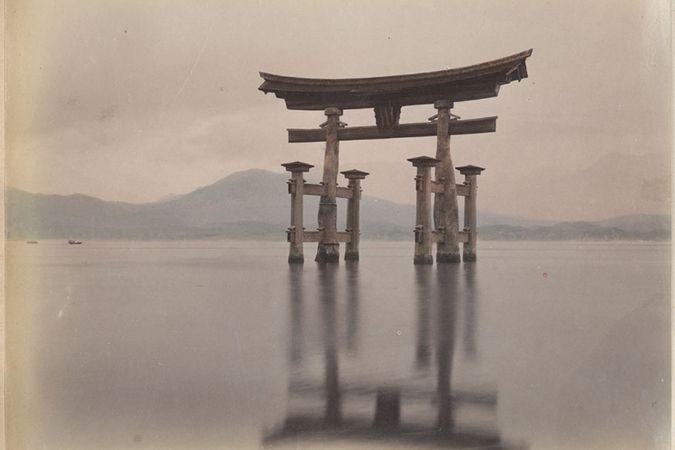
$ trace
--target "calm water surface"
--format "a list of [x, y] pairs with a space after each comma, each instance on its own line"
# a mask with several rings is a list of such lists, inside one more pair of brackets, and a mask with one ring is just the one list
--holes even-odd
[[49, 449], [446, 448], [647, 449], [669, 449], [670, 367], [670, 244], [654, 243], [480, 243], [477, 264], [413, 267], [411, 243], [364, 243], [358, 265], [318, 266], [312, 261], [314, 247], [307, 245], [305, 266], [288, 267], [285, 244], [209, 242], [87, 242], [79, 246], [46, 241], [37, 245], [8, 242], [9, 434], [16, 448]]

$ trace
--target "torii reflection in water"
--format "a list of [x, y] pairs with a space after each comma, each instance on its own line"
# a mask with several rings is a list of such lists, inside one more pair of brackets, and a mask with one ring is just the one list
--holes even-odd
[[[468, 448], [479, 445], [497, 449], [524, 448], [502, 442], [498, 431], [491, 430], [464, 429], [456, 425], [457, 406], [473, 405], [496, 412], [497, 392], [453, 388], [453, 364], [457, 340], [461, 335], [464, 358], [476, 356], [476, 300], [473, 283], [475, 274], [471, 265], [461, 266], [451, 265], [415, 267], [416, 324], [417, 328], [413, 372], [426, 373], [436, 382], [424, 387], [417, 382], [413, 373], [408, 381], [397, 381], [395, 385], [385, 379], [366, 383], [360, 373], [357, 379], [351, 370], [348, 377], [340, 372], [340, 349], [346, 346], [347, 354], [358, 359], [360, 292], [358, 265], [343, 267], [327, 264], [317, 266], [317, 272], [303, 270], [302, 266], [289, 265], [289, 301], [291, 314], [290, 321], [289, 359], [295, 375], [303, 361], [305, 327], [307, 300], [304, 286], [315, 284], [320, 324], [320, 338], [323, 356], [323, 377], [310, 379], [289, 379], [289, 401], [300, 398], [307, 403], [308, 399], [324, 404], [322, 408], [299, 412], [289, 408], [282, 427], [264, 438], [264, 446], [273, 446], [277, 443], [325, 440], [355, 441], [366, 440], [373, 447], [395, 443], [429, 445], [438, 448]], [[363, 410], [355, 411], [345, 405], [346, 398], [370, 401], [375, 414], [368, 419]], [[435, 419], [414, 416], [420, 405], [435, 408]], [[347, 324], [338, 320], [340, 305], [345, 305]], [[458, 311], [463, 311], [463, 333], [458, 336]], [[340, 330], [344, 326], [347, 339], [340, 340]], [[401, 420], [401, 409], [406, 412], [405, 420]], [[463, 289], [459, 289], [462, 277], [464, 282]]]

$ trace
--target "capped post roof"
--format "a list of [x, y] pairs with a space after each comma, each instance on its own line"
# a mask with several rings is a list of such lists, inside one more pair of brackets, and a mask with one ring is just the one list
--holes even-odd
[[438, 100], [465, 101], [497, 96], [500, 86], [527, 77], [526, 59], [532, 54], [532, 49], [506, 57], [474, 65], [459, 68], [412, 74], [364, 78], [334, 79], [299, 78], [260, 72], [264, 81], [258, 89], [266, 93], [274, 93], [277, 97], [285, 100], [288, 109], [305, 110], [321, 110], [330, 107], [345, 109], [373, 108], [378, 106], [391, 105], [398, 107], [409, 105], [430, 104]]
[[472, 175], [479, 174], [486, 169], [478, 166], [470, 165], [466, 165], [464, 166], [456, 167], [456, 171], [457, 169], [461, 174], [466, 175]]
[[344, 175], [346, 178], [351, 179], [364, 179], [367, 175], [368, 177], [369, 173], [356, 169], [352, 169], [348, 170], [339, 172]]
[[281, 164], [287, 171], [292, 172], [307, 172], [315, 166], [308, 163], [298, 161], [286, 163]]
[[437, 165], [441, 160], [427, 156], [420, 156], [416, 157], [407, 159], [408, 161], [412, 163], [414, 167], [433, 167]]

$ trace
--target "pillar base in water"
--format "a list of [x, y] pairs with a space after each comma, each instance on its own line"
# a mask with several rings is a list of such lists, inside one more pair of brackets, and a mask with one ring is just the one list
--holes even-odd
[[344, 256], [344, 260], [347, 261], [359, 261], [359, 252], [357, 251], [346, 251]]
[[436, 258], [436, 262], [439, 263], [460, 263], [461, 261], [461, 257], [459, 253], [437, 253]]
[[463, 253], [463, 261], [466, 262], [476, 262], [477, 260], [476, 254], [474, 253]]
[[414, 264], [417, 265], [432, 265], [433, 263], [433, 256], [431, 255], [415, 255], [414, 258]]
[[316, 262], [325, 263], [339, 263], [339, 244], [319, 244], [317, 252], [315, 259]]
[[302, 255], [289, 255], [288, 258], [288, 263], [291, 264], [303, 264], [304, 262], [304, 256]]

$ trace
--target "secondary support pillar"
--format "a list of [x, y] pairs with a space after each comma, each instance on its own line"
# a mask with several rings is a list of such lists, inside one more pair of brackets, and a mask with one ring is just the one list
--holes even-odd
[[322, 184], [326, 190], [320, 199], [318, 218], [318, 225], [322, 235], [317, 251], [315, 262], [339, 262], [339, 243], [337, 239], [337, 176], [339, 168], [339, 149], [338, 130], [340, 126], [339, 116], [343, 113], [340, 109], [331, 107], [324, 110], [327, 120], [323, 126], [326, 131], [326, 147], [325, 151]]
[[468, 187], [468, 194], [465, 198], [464, 202], [464, 231], [468, 234], [468, 239], [463, 245], [463, 262], [476, 262], [477, 228], [477, 177], [485, 169], [477, 166], [467, 165], [456, 168], [465, 178], [464, 184]]
[[291, 172], [291, 178], [288, 182], [288, 190], [291, 195], [291, 224], [287, 232], [287, 239], [289, 243], [289, 250], [288, 263], [304, 263], [303, 244], [303, 234], [304, 230], [303, 223], [303, 206], [304, 184], [303, 172], [307, 172], [314, 166], [300, 161], [293, 162], [282, 164], [288, 172]]
[[341, 172], [348, 180], [348, 186], [351, 190], [351, 198], [348, 199], [346, 229], [350, 234], [350, 240], [346, 245], [345, 253], [344, 257], [345, 261], [359, 261], [360, 223], [360, 210], [361, 188], [360, 183], [369, 173], [357, 170], [350, 170]]
[[432, 248], [433, 236], [433, 231], [431, 223], [431, 186], [432, 182], [431, 177], [431, 168], [436, 166], [440, 161], [434, 158], [423, 156], [414, 158], [407, 159], [417, 168], [417, 174], [415, 178], [416, 184], [416, 212], [415, 241], [414, 264], [433, 264]]
[[435, 170], [436, 181], [443, 184], [443, 192], [435, 194], [434, 209], [434, 221], [436, 229], [443, 232], [443, 238], [437, 242], [437, 263], [457, 263], [461, 261], [458, 242], [458, 209], [454, 170], [450, 152], [450, 137], [449, 133], [450, 119], [450, 113], [453, 103], [447, 99], [433, 103], [438, 112], [437, 117], [437, 142], [436, 159], [440, 160]]

